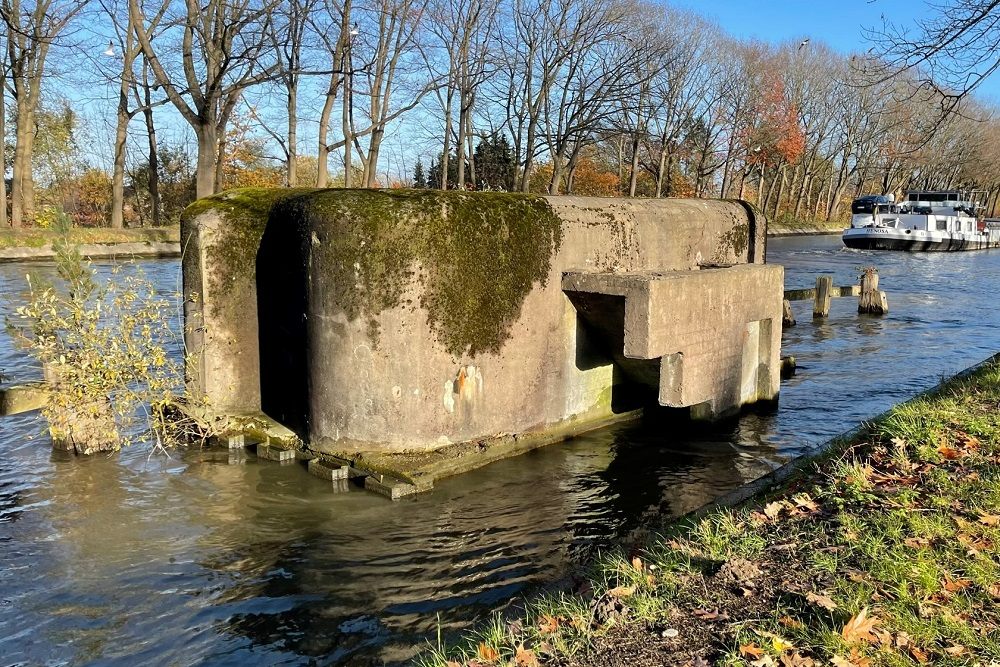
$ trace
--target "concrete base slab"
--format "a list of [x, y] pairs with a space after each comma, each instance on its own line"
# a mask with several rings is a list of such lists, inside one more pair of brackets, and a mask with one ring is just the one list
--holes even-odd
[[315, 458], [308, 462], [308, 471], [315, 476], [331, 481], [344, 480], [348, 479], [350, 470], [350, 466], [345, 463], [341, 463], [337, 461], [326, 460]]

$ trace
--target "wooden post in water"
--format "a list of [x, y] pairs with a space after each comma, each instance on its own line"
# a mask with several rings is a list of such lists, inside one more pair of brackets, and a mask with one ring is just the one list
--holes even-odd
[[882, 315], [888, 312], [887, 296], [885, 292], [878, 289], [879, 279], [878, 271], [876, 267], [872, 266], [864, 269], [860, 277], [861, 293], [859, 297], [858, 312], [866, 314]]
[[828, 317], [831, 303], [831, 295], [833, 284], [833, 276], [818, 276], [816, 283], [816, 292], [813, 309], [813, 319]]
[[796, 322], [788, 299], [783, 299], [783, 319], [782, 323], [784, 328], [795, 326]]

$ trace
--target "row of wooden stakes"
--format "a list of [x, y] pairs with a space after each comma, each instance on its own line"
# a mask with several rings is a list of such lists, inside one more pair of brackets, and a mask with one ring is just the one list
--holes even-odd
[[867, 267], [861, 273], [858, 285], [833, 286], [833, 276], [825, 275], [817, 277], [815, 288], [785, 290], [783, 305], [783, 327], [794, 326], [796, 322], [790, 305], [790, 301], [813, 300], [813, 319], [820, 319], [828, 317], [832, 298], [858, 296], [858, 313], [864, 314], [883, 315], [889, 312], [886, 292], [879, 289], [879, 276], [876, 267]]

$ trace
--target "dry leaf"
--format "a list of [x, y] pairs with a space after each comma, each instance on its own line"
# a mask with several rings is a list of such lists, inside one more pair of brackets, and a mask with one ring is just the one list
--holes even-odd
[[996, 526], [1000, 525], [1000, 515], [992, 514], [980, 514], [978, 521], [982, 524], [988, 526]]
[[796, 647], [790, 643], [786, 641], [782, 638], [776, 635], [771, 636], [773, 649], [780, 653], [788, 650], [792, 650]]
[[798, 508], [811, 512], [815, 512], [819, 510], [819, 505], [813, 500], [809, 494], [805, 493], [801, 493], [792, 498]]
[[607, 591], [607, 596], [618, 599], [626, 598], [632, 596], [635, 592], [635, 586], [619, 586]]
[[540, 663], [537, 657], [533, 651], [520, 646], [515, 653], [515, 667], [540, 667]]
[[641, 559], [637, 556], [631, 560], [632, 567], [637, 571], [641, 573], [644, 569], [644, 565]]
[[791, 628], [796, 629], [804, 627], [804, 623], [786, 615], [779, 618], [778, 621], [783, 626]]
[[953, 580], [946, 575], [944, 585], [945, 590], [952, 592], [956, 592], [964, 589], [972, 585], [973, 582], [969, 579], [957, 579]]
[[937, 450], [945, 460], [955, 460], [962, 457], [962, 453], [961, 451], [946, 445], [940, 445]]
[[811, 658], [802, 655], [797, 652], [793, 652], [781, 656], [780, 661], [782, 667], [812, 667], [815, 665], [815, 661]]
[[776, 667], [776, 663], [773, 657], [769, 655], [763, 655], [760, 659], [750, 662], [751, 667]]
[[866, 607], [848, 621], [843, 628], [841, 633], [844, 640], [850, 643], [856, 641], [863, 641], [871, 643], [876, 642], [877, 638], [872, 632], [875, 626], [879, 623], [878, 619], [868, 616], [868, 609]]
[[764, 513], [766, 517], [773, 520], [777, 518], [781, 512], [784, 507], [783, 502], [778, 501], [767, 504], [764, 508]]
[[944, 649], [945, 653], [950, 655], [957, 656], [964, 654], [966, 650], [964, 646], [960, 645], [954, 645]]
[[835, 667], [870, 667], [871, 661], [859, 653], [857, 648], [852, 648], [851, 653], [847, 658], [836, 656], [831, 660], [831, 664]]
[[500, 656], [499, 651], [482, 641], [477, 648], [477, 657], [487, 662], [495, 662], [499, 660]]
[[837, 608], [837, 604], [828, 596], [823, 594], [816, 594], [809, 592], [806, 596], [806, 600], [828, 610], [834, 610]]
[[764, 650], [758, 647], [753, 642], [739, 647], [740, 654], [745, 657], [749, 657], [758, 658], [765, 654]]
[[916, 647], [910, 647], [910, 653], [917, 662], [921, 664], [925, 664], [930, 661], [927, 653], [923, 651]]
[[539, 630], [542, 635], [555, 633], [558, 629], [562, 617], [555, 617], [544, 613], [539, 619], [538, 624]]

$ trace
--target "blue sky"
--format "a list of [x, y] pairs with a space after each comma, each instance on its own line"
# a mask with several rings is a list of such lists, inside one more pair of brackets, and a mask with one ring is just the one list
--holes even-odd
[[[825, 42], [835, 49], [845, 53], [867, 50], [869, 46], [864, 37], [863, 28], [881, 28], [883, 17], [897, 24], [912, 26], [915, 20], [928, 15], [930, 11], [925, 0], [769, 0], [763, 1], [743, 0], [673, 0], [672, 4], [692, 10], [716, 22], [732, 36], [740, 38], [754, 38], [771, 44], [808, 38]], [[1000, 77], [995, 76], [977, 92], [981, 97], [1000, 101]]]

